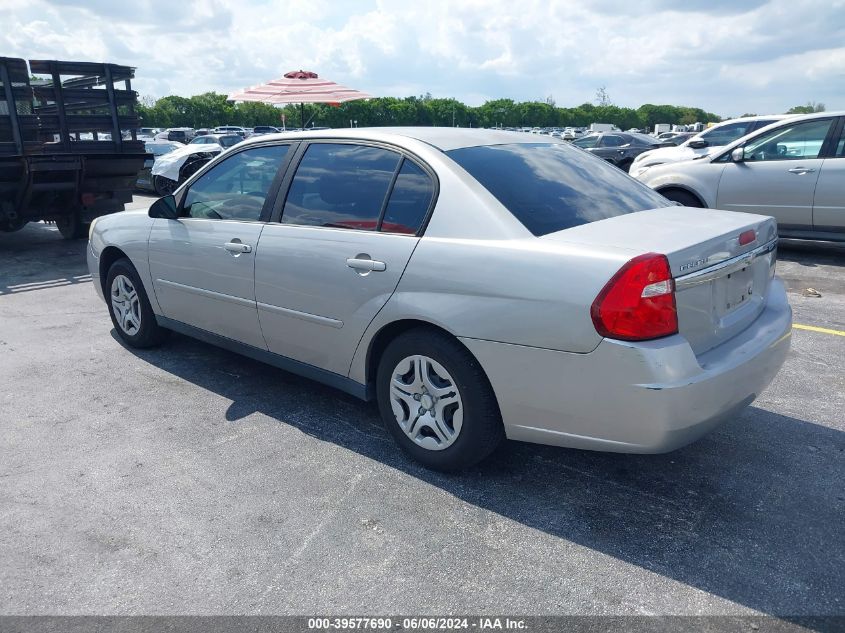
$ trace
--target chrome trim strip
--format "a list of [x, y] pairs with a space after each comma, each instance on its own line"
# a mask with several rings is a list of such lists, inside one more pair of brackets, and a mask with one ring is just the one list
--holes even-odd
[[268, 304], [257, 302], [258, 309], [283, 315], [338, 329], [343, 328], [343, 322], [339, 320], [331, 318]]
[[675, 278], [676, 291], [710, 282], [715, 279], [746, 267], [752, 263], [756, 258], [769, 253], [776, 248], [778, 240], [776, 238], [769, 242], [748, 252], [705, 269]]
[[163, 286], [209, 298], [225, 301], [249, 307], [255, 307], [256, 301], [212, 291], [161, 279], [156, 279], [155, 283]]

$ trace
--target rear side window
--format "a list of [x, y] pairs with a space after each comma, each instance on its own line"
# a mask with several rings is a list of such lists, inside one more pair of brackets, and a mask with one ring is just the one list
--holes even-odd
[[434, 187], [431, 179], [421, 168], [406, 158], [398, 175], [387, 206], [380, 229], [384, 232], [410, 234], [417, 233], [426, 215], [434, 194]]
[[834, 157], [845, 157], [845, 127], [843, 127], [841, 134], [834, 153]]
[[346, 144], [314, 143], [309, 146], [298, 167], [290, 187], [281, 218], [282, 223], [313, 226], [373, 230], [377, 228], [380, 215], [391, 181], [401, 158], [398, 153], [377, 147]]
[[625, 141], [621, 137], [613, 135], [607, 135], [601, 138], [601, 145], [605, 147], [618, 147], [624, 145]]
[[536, 143], [470, 147], [453, 150], [446, 153], [484, 186], [534, 235], [539, 236], [595, 221], [643, 210], [671, 206], [671, 202], [651, 189], [629, 177], [618, 168], [589, 154], [570, 147], [566, 144], [546, 144]]

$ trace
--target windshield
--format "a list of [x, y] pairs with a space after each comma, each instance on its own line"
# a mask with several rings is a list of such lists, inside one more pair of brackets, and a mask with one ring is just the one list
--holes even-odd
[[240, 136], [236, 135], [228, 135], [219, 137], [218, 142], [222, 147], [227, 148], [234, 146], [242, 140]]
[[447, 151], [448, 155], [478, 181], [530, 231], [539, 236], [595, 221], [643, 210], [669, 206], [673, 203], [605, 161], [564, 144], [536, 143], [470, 147]]
[[158, 143], [146, 143], [145, 148], [146, 152], [151, 153], [155, 156], [160, 156], [168, 153], [181, 146], [180, 144]]

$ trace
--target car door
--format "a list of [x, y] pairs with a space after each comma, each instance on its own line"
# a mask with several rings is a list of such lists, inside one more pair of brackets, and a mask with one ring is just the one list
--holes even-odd
[[180, 216], [177, 220], [155, 219], [149, 238], [149, 262], [155, 295], [165, 317], [266, 350], [259, 325], [254, 292], [254, 260], [260, 234], [270, 213], [290, 145], [258, 145], [232, 154], [201, 175], [181, 193]]
[[591, 152], [602, 158], [615, 163], [624, 154], [624, 150], [619, 149], [625, 144], [624, 139], [618, 135], [608, 134], [602, 134], [596, 148]]
[[277, 211], [281, 221], [268, 223], [261, 236], [256, 259], [256, 297], [261, 328], [270, 351], [346, 377], [356, 348], [367, 326], [393, 293], [419, 239], [418, 234], [433, 202], [435, 187], [433, 173], [399, 151], [382, 146], [336, 142], [312, 142], [305, 148], [295, 172], [288, 177], [287, 195]]
[[833, 123], [832, 117], [785, 123], [751, 139], [743, 145], [743, 161], [731, 161], [724, 170], [718, 186], [716, 207], [721, 209], [775, 216], [781, 228], [810, 229], [813, 223], [812, 214], [814, 192], [823, 160], [820, 156], [822, 147]]
[[823, 161], [816, 186], [813, 210], [813, 228], [817, 231], [845, 232], [845, 117], [838, 121], [838, 134], [834, 142], [830, 143], [831, 150]]

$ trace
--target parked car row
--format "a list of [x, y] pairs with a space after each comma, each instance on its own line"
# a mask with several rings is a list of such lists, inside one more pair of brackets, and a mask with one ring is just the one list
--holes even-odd
[[616, 132], [610, 132], [588, 135], [573, 141], [573, 145], [581, 148], [611, 163], [627, 172], [630, 168], [635, 158], [644, 152], [661, 146], [661, 142], [655, 138], [644, 134]]
[[207, 136], [237, 135], [242, 140], [255, 135], [278, 133], [281, 129], [271, 126], [257, 126], [253, 128], [226, 125], [213, 128], [204, 128], [176, 127], [164, 129], [154, 128], [139, 128], [136, 132], [138, 140], [148, 141], [152, 140], [161, 141], [174, 141], [186, 144], [198, 137]]
[[[670, 147], [648, 151], [641, 154], [635, 158], [630, 171], [635, 177], [639, 169], [667, 162], [675, 162], [691, 159], [709, 153], [761, 128], [780, 120], [785, 119], [789, 115], [767, 115], [740, 118], [734, 119], [717, 124], [691, 137], [674, 148]], [[671, 133], [677, 136], [680, 133]]]

